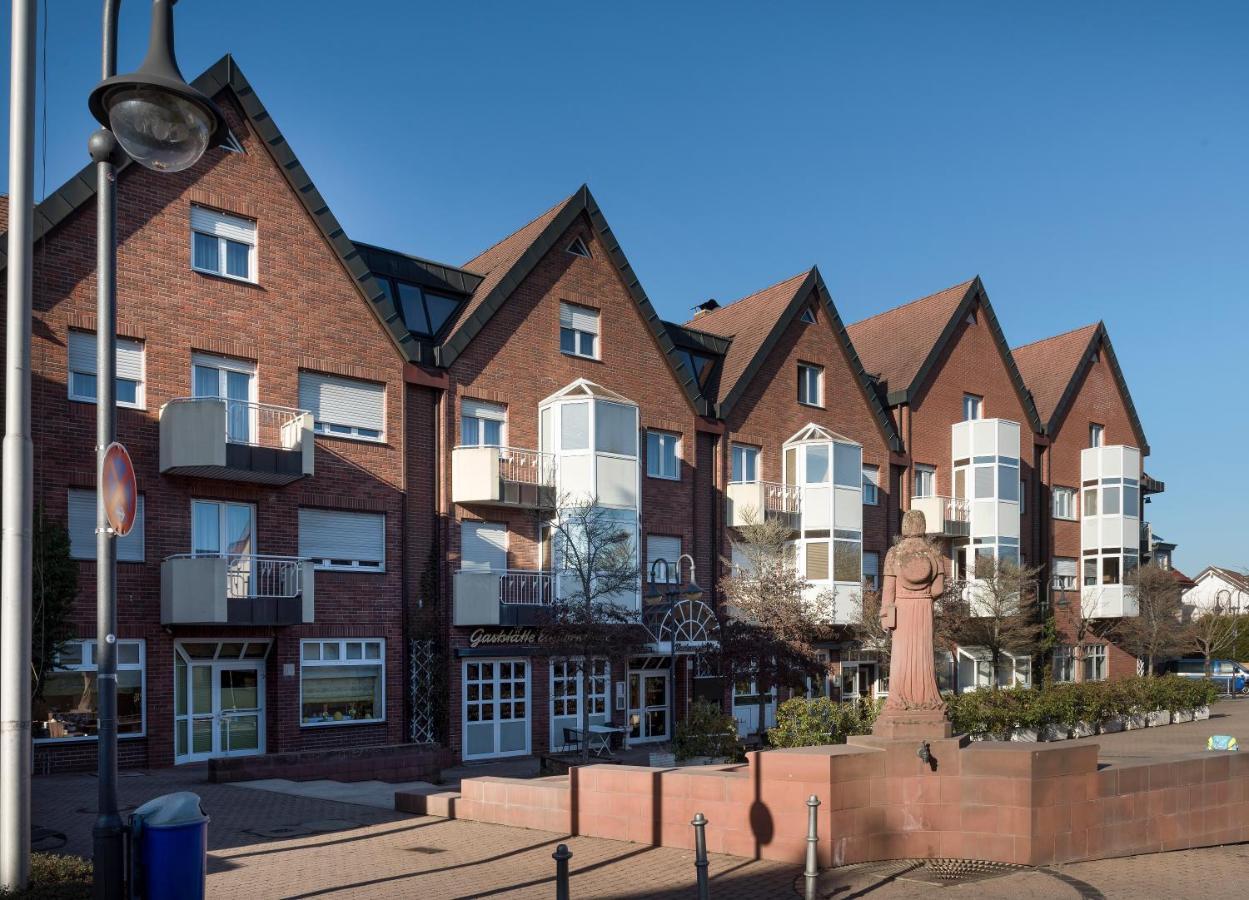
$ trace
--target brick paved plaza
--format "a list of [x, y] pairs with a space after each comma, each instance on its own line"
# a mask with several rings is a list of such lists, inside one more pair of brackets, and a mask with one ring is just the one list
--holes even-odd
[[[293, 898], [297, 897], [552, 898], [552, 852], [562, 840], [573, 849], [573, 898], [690, 898], [694, 862], [690, 852], [590, 838], [567, 838], [551, 833], [472, 822], [409, 816], [366, 806], [204, 782], [203, 767], [184, 767], [122, 777], [121, 800], [128, 808], [170, 790], [192, 790], [200, 794], [210, 817], [210, 896], [217, 898]], [[943, 896], [962, 898], [1138, 897], [1143, 886], [1155, 897], [1241, 898], [1249, 860], [1249, 845], [1234, 846], [1026, 870], [977, 882], [941, 887]], [[89, 854], [96, 780], [85, 774], [36, 778], [34, 785], [35, 825], [59, 834], [39, 840], [35, 848]], [[1209, 722], [1101, 737], [1110, 757], [1122, 758], [1191, 751], [1211, 732], [1249, 733], [1249, 703], [1225, 703], [1215, 710], [1224, 715]], [[820, 894], [827, 897], [917, 898], [930, 896], [936, 885], [901, 863], [854, 867], [823, 873]], [[792, 897], [799, 872], [794, 866], [723, 856], [711, 857], [712, 895], [715, 899]]]

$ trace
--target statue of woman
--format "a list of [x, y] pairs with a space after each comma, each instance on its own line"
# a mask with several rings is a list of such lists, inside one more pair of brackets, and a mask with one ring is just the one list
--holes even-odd
[[926, 524], [923, 512], [911, 509], [904, 514], [902, 525], [902, 539], [888, 551], [885, 558], [881, 610], [882, 625], [893, 633], [890, 661], [889, 695], [881, 717], [913, 711], [939, 712], [943, 717], [946, 708], [935, 680], [933, 602], [942, 594], [944, 587], [944, 568], [941, 554], [924, 538]]

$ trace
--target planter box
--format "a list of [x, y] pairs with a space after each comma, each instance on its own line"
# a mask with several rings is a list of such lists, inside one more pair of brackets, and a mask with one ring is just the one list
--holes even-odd
[[682, 761], [681, 765], [688, 766], [724, 765], [734, 762], [728, 757], [694, 756]]
[[1117, 733], [1125, 730], [1126, 726], [1125, 716], [1112, 716], [1105, 719], [1100, 723], [1099, 732], [1103, 734]]
[[1039, 740], [1048, 742], [1066, 740], [1070, 738], [1070, 730], [1064, 726], [1054, 723], [1050, 723], [1043, 726], [1039, 729]]
[[1178, 724], [1192, 722], [1194, 719], [1194, 711], [1190, 709], [1188, 710], [1173, 711], [1172, 716], [1172, 722]]
[[1145, 714], [1145, 718], [1147, 727], [1154, 727], [1171, 724], [1171, 713], [1166, 710], [1156, 710]]
[[676, 766], [675, 754], [671, 752], [650, 752], [648, 763], [650, 767], [663, 768], [672, 768]]
[[1009, 733], [1009, 740], [1013, 742], [1036, 742], [1038, 739], [1038, 729], [1031, 727], [1019, 727], [1012, 729]]
[[1193, 712], [1195, 721], [1202, 721], [1210, 719], [1210, 709], [1208, 705], [1196, 708]]
[[1090, 722], [1077, 722], [1072, 729], [1072, 738], [1078, 738], [1093, 736], [1096, 732], [1095, 724]]
[[1147, 720], [1144, 713], [1130, 713], [1124, 717], [1127, 730], [1141, 729], [1147, 727]]

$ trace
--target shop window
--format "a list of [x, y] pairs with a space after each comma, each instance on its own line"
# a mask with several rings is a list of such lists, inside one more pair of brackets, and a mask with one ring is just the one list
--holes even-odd
[[320, 726], [350, 723], [380, 722], [385, 720], [384, 690], [385, 641], [375, 639], [345, 639], [341, 640], [306, 640], [301, 642], [300, 688], [301, 722], [303, 726]]
[[[32, 734], [36, 741], [49, 741], [96, 738], [98, 725], [97, 658], [95, 641], [71, 641], [64, 644], [57, 656], [55, 667], [45, 674], [41, 696], [32, 704]], [[145, 735], [144, 685], [145, 681], [145, 646], [142, 640], [120, 640], [115, 644], [117, 664], [117, 732], [121, 738]]]

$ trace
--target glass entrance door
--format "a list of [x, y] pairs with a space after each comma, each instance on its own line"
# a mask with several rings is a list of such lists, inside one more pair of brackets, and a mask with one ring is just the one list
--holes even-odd
[[669, 736], [669, 707], [668, 703], [669, 673], [665, 671], [634, 671], [629, 673], [630, 740], [634, 743], [666, 740]]
[[[249, 659], [242, 643], [196, 643], [178, 644], [175, 653], [175, 762], [182, 763], [218, 757], [260, 754], [265, 752], [264, 657]], [[256, 651], [263, 654], [266, 645], [256, 644]]]
[[261, 688], [263, 672], [258, 664], [241, 662], [227, 663], [215, 663], [216, 694], [218, 730], [216, 751], [219, 756], [249, 755], [261, 752]]

